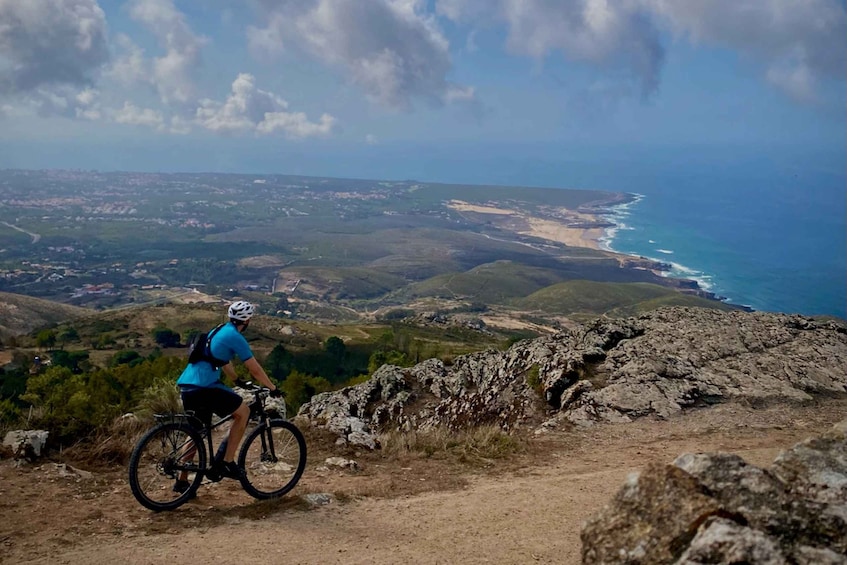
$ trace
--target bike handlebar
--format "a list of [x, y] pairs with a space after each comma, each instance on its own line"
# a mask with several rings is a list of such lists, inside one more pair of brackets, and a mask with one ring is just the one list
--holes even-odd
[[270, 392], [270, 389], [266, 387], [257, 385], [251, 381], [245, 381], [241, 379], [237, 379], [235, 382], [235, 385], [243, 389], [247, 390], [251, 392]]

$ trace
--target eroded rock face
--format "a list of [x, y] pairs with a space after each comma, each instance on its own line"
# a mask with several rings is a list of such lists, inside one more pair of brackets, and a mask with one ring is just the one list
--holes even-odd
[[689, 308], [665, 308], [633, 319], [601, 320], [574, 330], [517, 343], [505, 352], [487, 351], [459, 357], [451, 367], [433, 358], [411, 368], [384, 366], [366, 383], [331, 393], [319, 394], [301, 408], [299, 418], [337, 433], [341, 441], [376, 447], [375, 434], [389, 428], [425, 428], [442, 425], [455, 428], [493, 422], [508, 430], [517, 426], [564, 421], [578, 425], [591, 425], [596, 422], [625, 422], [642, 416], [667, 417], [682, 410], [742, 398], [754, 402], [807, 401], [820, 394], [847, 394], [847, 327], [838, 323], [782, 314], [734, 312]]
[[847, 564], [847, 500], [842, 489], [847, 482], [847, 435], [837, 427], [823, 437], [798, 444], [778, 457], [770, 469], [756, 467], [731, 454], [683, 454], [671, 465], [654, 465], [631, 477], [607, 506], [584, 525], [581, 534], [583, 545], [583, 564], [645, 563], [693, 564], [698, 563], [830, 563]]

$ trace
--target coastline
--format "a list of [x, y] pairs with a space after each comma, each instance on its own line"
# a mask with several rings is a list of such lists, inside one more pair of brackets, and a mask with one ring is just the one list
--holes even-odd
[[[630, 193], [632, 200], [610, 206], [600, 215], [613, 226], [607, 228], [599, 243], [602, 249], [620, 256], [654, 263], [662, 267], [655, 269], [651, 269], [655, 274], [664, 278], [680, 281], [680, 288], [684, 288], [702, 297], [718, 301], [733, 307], [748, 311], [755, 311], [751, 306], [734, 302], [730, 298], [716, 294], [712, 289], [711, 275], [699, 270], [694, 269], [673, 261], [666, 257], [656, 257], [649, 254], [622, 251], [613, 247], [616, 237], [621, 230], [633, 230], [626, 222], [631, 212], [631, 208], [643, 200], [647, 196], [637, 193]], [[673, 251], [656, 247], [655, 251], [667, 256], [673, 255]]]
[[535, 237], [564, 244], [568, 246], [603, 250], [602, 241], [609, 226], [592, 208], [590, 212], [583, 209], [573, 210], [562, 208], [556, 209], [554, 218], [534, 216], [515, 210], [490, 206], [477, 205], [458, 200], [452, 200], [446, 205], [457, 212], [499, 216], [511, 226], [511, 230], [520, 235]]
[[682, 292], [721, 302], [747, 310], [752, 308], [727, 302], [726, 298], [711, 292], [707, 277], [693, 276], [700, 272], [663, 259], [615, 250], [613, 246], [616, 235], [622, 230], [632, 229], [625, 223], [631, 208], [643, 199], [645, 195], [634, 193], [613, 193], [610, 198], [589, 203], [576, 209], [558, 208], [545, 209], [543, 216], [525, 211], [500, 207], [499, 203], [475, 204], [459, 200], [450, 200], [446, 206], [464, 215], [487, 217], [486, 221], [513, 233], [563, 244], [570, 247], [585, 248], [606, 252], [616, 257], [622, 267], [647, 270], [667, 281], [667, 285], [675, 288]]

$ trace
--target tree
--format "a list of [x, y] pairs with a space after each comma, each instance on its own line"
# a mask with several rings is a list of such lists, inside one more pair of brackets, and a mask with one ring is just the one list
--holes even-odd
[[55, 345], [56, 341], [56, 335], [55, 331], [49, 329], [40, 331], [36, 336], [36, 343], [37, 347], [42, 348], [51, 348]]
[[157, 344], [164, 348], [173, 347], [179, 347], [180, 343], [180, 334], [168, 328], [162, 327], [158, 327], [153, 330], [153, 338]]
[[340, 363], [342, 362], [346, 352], [346, 346], [340, 338], [336, 336], [331, 336], [326, 341], [324, 345], [324, 349], [334, 361]]
[[60, 350], [52, 353], [51, 358], [52, 364], [57, 367], [63, 367], [76, 374], [80, 373], [87, 369], [89, 364], [87, 362], [89, 358], [89, 353], [83, 350], [77, 351], [72, 351]]
[[313, 395], [321, 392], [325, 392], [331, 389], [331, 384], [325, 379], [321, 377], [313, 377], [295, 370], [294, 369], [280, 387], [285, 395], [288, 412], [295, 415], [302, 405], [309, 401]]
[[79, 339], [79, 335], [76, 329], [70, 326], [66, 327], [59, 331], [57, 338], [62, 344], [63, 346], [72, 341], [75, 341]]
[[295, 360], [293, 355], [285, 349], [283, 345], [279, 342], [274, 348], [265, 360], [264, 367], [271, 377], [280, 381], [285, 380], [294, 367]]
[[132, 367], [136, 366], [142, 363], [144, 359], [137, 351], [131, 350], [126, 350], [116, 353], [111, 359], [110, 366], [115, 367], [119, 365], [128, 365]]
[[382, 366], [388, 364], [403, 367], [411, 366], [411, 362], [403, 352], [395, 350], [389, 351], [376, 351], [370, 356], [368, 364], [368, 370], [369, 374], [372, 374]]

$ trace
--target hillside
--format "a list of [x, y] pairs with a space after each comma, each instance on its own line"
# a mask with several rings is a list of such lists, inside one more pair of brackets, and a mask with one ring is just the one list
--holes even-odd
[[81, 318], [93, 314], [92, 310], [23, 295], [4, 292], [0, 292], [0, 338], [10, 337], [27, 333], [39, 328]]
[[669, 288], [649, 283], [613, 283], [579, 280], [574, 280], [548, 286], [514, 302], [516, 307], [584, 318], [600, 315], [609, 315], [615, 317], [626, 317], [657, 309], [666, 306], [682, 306], [714, 308], [721, 310], [730, 310], [734, 308], [723, 303], [681, 293]]

